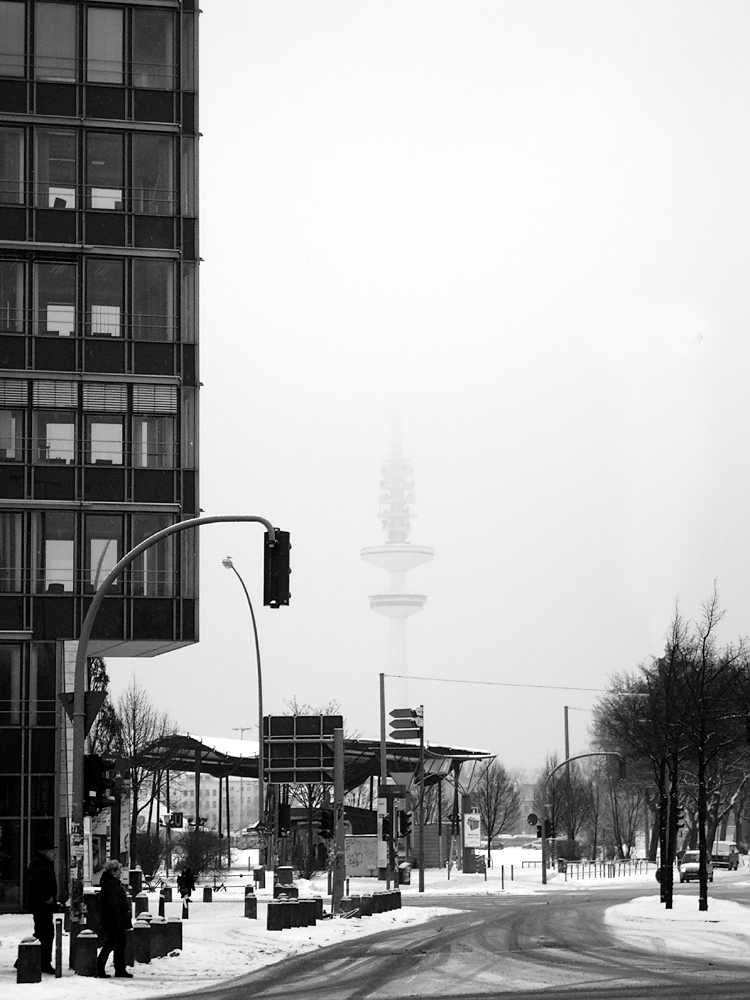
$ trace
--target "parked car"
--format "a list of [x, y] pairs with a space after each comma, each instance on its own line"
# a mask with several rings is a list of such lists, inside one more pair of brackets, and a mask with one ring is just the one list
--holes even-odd
[[[682, 882], [699, 879], [700, 861], [700, 851], [686, 851], [679, 862], [679, 881]], [[706, 866], [708, 881], [713, 882], [713, 864], [710, 858], [706, 858]]]
[[727, 841], [718, 841], [715, 845], [711, 855], [711, 859], [715, 867], [727, 868], [730, 870], [737, 870], [739, 863], [739, 853], [736, 843]]

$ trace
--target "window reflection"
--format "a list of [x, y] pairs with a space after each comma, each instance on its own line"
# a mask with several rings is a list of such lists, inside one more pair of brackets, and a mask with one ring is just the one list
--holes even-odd
[[[174, 572], [173, 561], [173, 537], [169, 536], [148, 549], [133, 562], [131, 579], [133, 594], [152, 597], [172, 597]], [[134, 515], [133, 522], [133, 545], [135, 546], [157, 532], [169, 526], [172, 522], [168, 516], [152, 514]]]
[[35, 332], [39, 334], [70, 337], [75, 331], [76, 268], [72, 264], [38, 263], [36, 267], [36, 298], [35, 313], [36, 317]]
[[23, 436], [24, 414], [22, 410], [5, 409], [0, 411], [0, 461], [9, 462], [19, 462], [23, 460]]
[[121, 416], [86, 416], [86, 461], [92, 464], [105, 465], [123, 465], [123, 421]]
[[0, 332], [21, 332], [23, 328], [23, 264], [18, 261], [0, 261]]
[[141, 88], [160, 89], [172, 89], [174, 85], [174, 56], [173, 17], [171, 12], [165, 11], [137, 9], [133, 11], [132, 47], [133, 53], [132, 73], [134, 86]]
[[46, 464], [73, 464], [75, 457], [75, 415], [69, 411], [46, 411], [36, 413], [34, 417], [35, 423], [34, 437], [35, 441], [35, 459], [37, 463]]
[[37, 514], [35, 529], [38, 575], [38, 587], [41, 591], [49, 593], [59, 593], [72, 592], [74, 588], [75, 515], [71, 513], [55, 512]]
[[21, 649], [20, 645], [0, 644], [0, 725], [19, 725], [21, 720]]
[[25, 2], [0, 2], [0, 75], [16, 77], [24, 75], [24, 70]]
[[0, 203], [9, 204], [23, 204], [23, 133], [21, 129], [0, 128]]
[[142, 259], [133, 261], [133, 335], [135, 339], [143, 340], [170, 341], [174, 339], [174, 265], [170, 260]]
[[148, 416], [133, 416], [133, 463], [135, 467], [148, 468], [173, 468], [175, 453], [175, 433], [173, 417], [146, 415]]
[[170, 136], [143, 134], [135, 134], [132, 139], [133, 163], [133, 209], [136, 213], [152, 215], [173, 215], [175, 210], [174, 193], [173, 142]]
[[87, 189], [88, 206], [93, 209], [108, 210], [123, 210], [123, 139], [121, 135], [101, 134], [94, 133], [87, 136]]
[[86, 518], [85, 559], [85, 589], [97, 590], [119, 560], [122, 547], [122, 522], [120, 517], [101, 515], [91, 515]]
[[121, 10], [109, 9], [90, 9], [88, 13], [87, 38], [87, 81], [95, 83], [123, 84], [123, 14]]
[[35, 34], [35, 74], [37, 79], [59, 82], [74, 82], [76, 78], [76, 7], [72, 4], [37, 2], [36, 7]]
[[67, 130], [40, 129], [36, 135], [36, 203], [41, 207], [72, 209], [76, 207], [76, 196], [77, 164], [75, 132]]
[[0, 590], [6, 592], [20, 592], [22, 581], [22, 535], [23, 517], [22, 513], [0, 512]]
[[122, 333], [123, 289], [123, 265], [122, 261], [88, 260], [86, 269], [87, 279], [86, 305], [87, 317], [87, 333], [96, 336], [120, 337]]

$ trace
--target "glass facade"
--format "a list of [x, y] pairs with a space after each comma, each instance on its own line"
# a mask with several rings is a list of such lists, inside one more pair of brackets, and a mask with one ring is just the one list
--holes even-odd
[[[65, 881], [69, 805], [63, 784], [67, 720], [57, 695], [71, 691], [71, 652], [93, 594], [124, 553], [160, 529], [197, 514], [197, 136], [197, 8], [193, 0], [0, 0], [0, 445], [0, 824], [0, 911], [24, 908], [25, 870], [40, 838], [58, 841], [61, 882]], [[91, 634], [90, 655], [147, 655], [196, 641], [197, 544], [194, 538], [172, 536], [142, 554], [111, 585]]]

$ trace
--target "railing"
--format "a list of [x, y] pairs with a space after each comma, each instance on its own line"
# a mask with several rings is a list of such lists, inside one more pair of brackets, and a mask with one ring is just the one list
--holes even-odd
[[565, 874], [565, 881], [569, 878], [574, 879], [612, 878], [625, 877], [633, 875], [647, 874], [652, 863], [644, 860], [624, 860], [591, 862], [585, 861], [568, 861], [564, 859], [558, 859], [558, 872]]

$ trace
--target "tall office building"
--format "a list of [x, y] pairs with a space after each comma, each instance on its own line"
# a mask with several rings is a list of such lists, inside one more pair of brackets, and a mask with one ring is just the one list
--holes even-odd
[[[58, 695], [71, 691], [77, 634], [94, 591], [125, 552], [158, 529], [197, 513], [197, 10], [195, 0], [0, 0], [0, 910], [22, 907], [26, 864], [41, 840], [56, 840], [64, 882], [69, 829], [71, 729]], [[197, 640], [196, 537], [184, 531], [143, 554], [113, 585], [95, 624], [89, 655], [152, 656]]]

